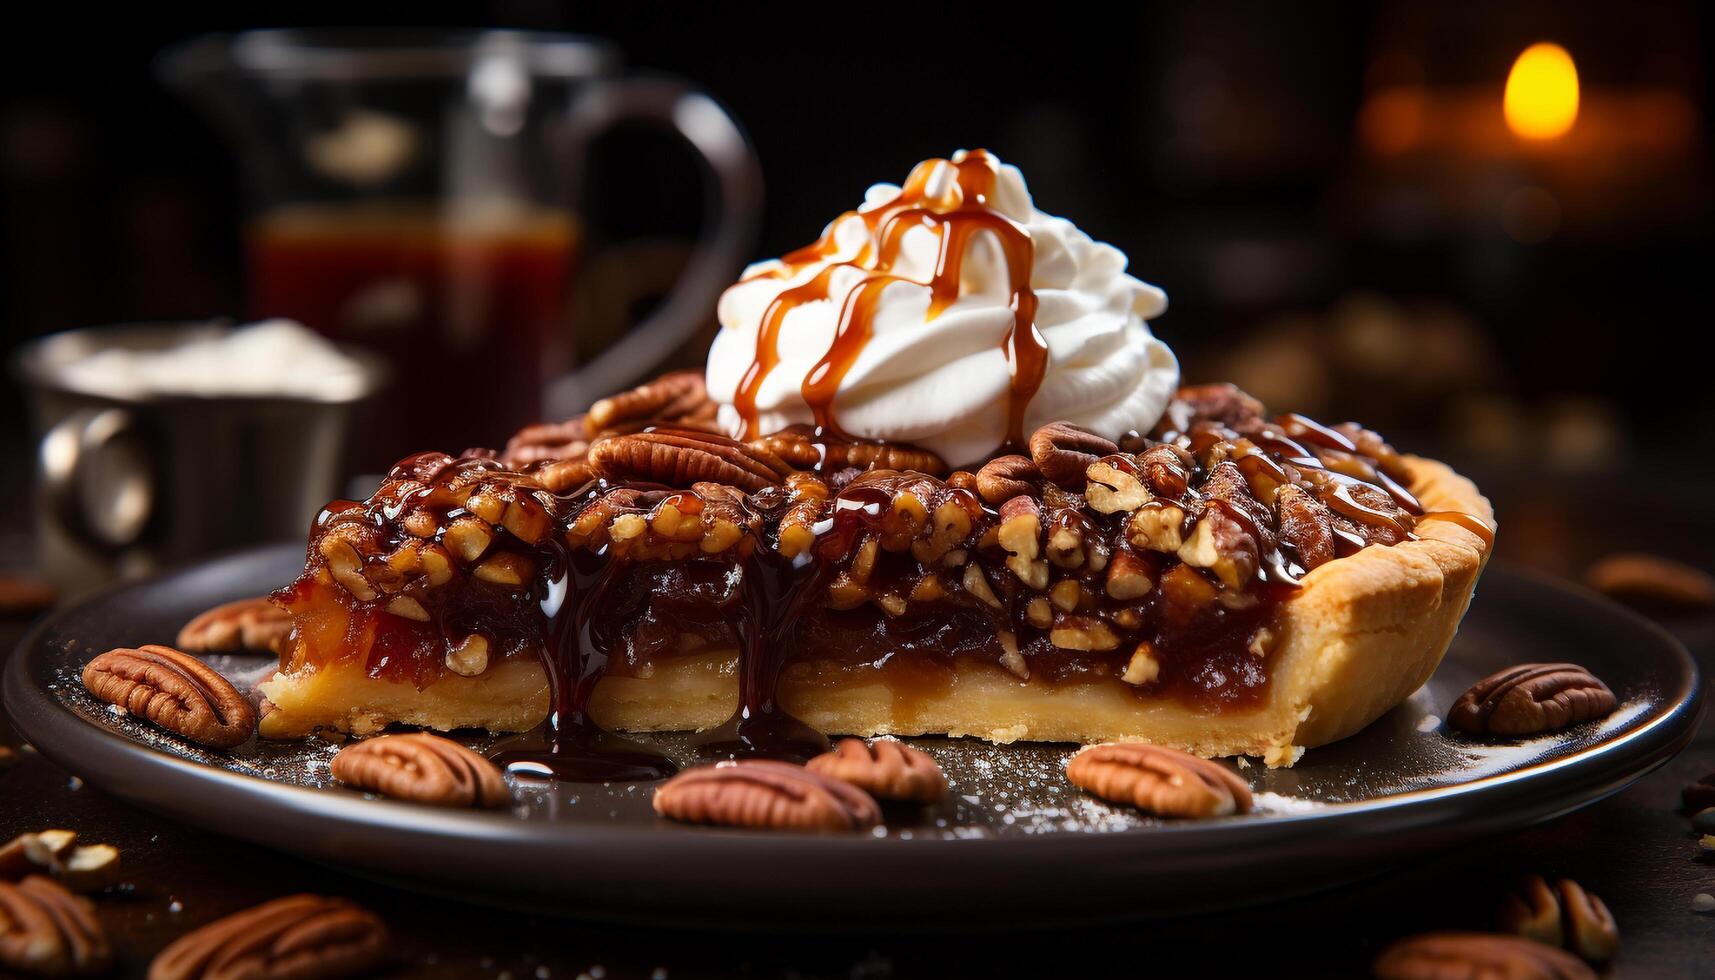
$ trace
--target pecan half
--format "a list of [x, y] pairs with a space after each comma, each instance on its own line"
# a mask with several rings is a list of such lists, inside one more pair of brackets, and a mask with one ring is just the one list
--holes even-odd
[[910, 444], [861, 439], [849, 440], [818, 438], [810, 425], [795, 424], [777, 432], [751, 440], [748, 444], [753, 450], [774, 455], [796, 469], [832, 473], [844, 469], [913, 471], [938, 476], [947, 472], [947, 465], [936, 453]]
[[32, 875], [15, 885], [0, 881], [0, 966], [29, 975], [49, 977], [98, 975], [112, 965], [112, 948], [104, 928], [95, 916], [93, 904], [45, 877]]
[[1231, 426], [1261, 417], [1267, 409], [1260, 401], [1230, 383], [1210, 383], [1179, 388], [1162, 421], [1168, 423], [1181, 432], [1188, 431], [1193, 421], [1210, 421]]
[[1102, 458], [1120, 452], [1117, 444], [1084, 428], [1065, 422], [1053, 422], [1039, 428], [1029, 437], [1028, 444], [1031, 458], [1043, 477], [1067, 489], [1083, 487], [1087, 468]]
[[1066, 775], [1073, 784], [1111, 802], [1132, 805], [1157, 816], [1198, 818], [1249, 812], [1253, 798], [1248, 783], [1221, 764], [1173, 749], [1139, 743], [1116, 743], [1092, 746], [1076, 754], [1066, 765]]
[[862, 739], [848, 738], [842, 740], [829, 752], [811, 759], [805, 766], [810, 771], [855, 785], [878, 799], [934, 803], [946, 798], [948, 789], [945, 777], [938, 765], [927, 753], [893, 739], [878, 739], [867, 743]]
[[335, 778], [354, 787], [403, 800], [444, 806], [467, 807], [499, 807], [511, 801], [508, 789], [498, 770], [486, 759], [458, 743], [427, 732], [374, 737], [342, 748], [332, 761], [331, 772]]
[[674, 820], [742, 827], [799, 831], [862, 831], [879, 824], [881, 816], [875, 800], [857, 786], [782, 762], [744, 760], [683, 771], [656, 789], [652, 803], [657, 813]]
[[566, 493], [591, 481], [594, 477], [594, 470], [581, 454], [576, 458], [570, 458], [545, 461], [528, 467], [525, 472], [537, 480], [545, 488], [556, 493]]
[[1562, 663], [1558, 664], [1524, 664], [1502, 670], [1478, 682], [1459, 698], [1447, 715], [1449, 724], [1466, 733], [1518, 736], [1558, 730], [1608, 714], [1618, 702], [1608, 687], [1579, 665]]
[[508, 466], [523, 466], [544, 461], [581, 458], [587, 451], [589, 443], [585, 416], [578, 416], [562, 422], [534, 424], [521, 429], [509, 439], [500, 457]]
[[291, 631], [292, 621], [290, 614], [274, 604], [266, 597], [254, 597], [223, 604], [201, 613], [185, 625], [178, 634], [177, 645], [180, 650], [200, 652], [235, 652], [245, 650], [278, 652]]
[[359, 975], [373, 970], [386, 957], [389, 935], [385, 924], [373, 913], [345, 899], [301, 894], [278, 899], [215, 921], [178, 939], [159, 953], [149, 967], [148, 980], [216, 980], [220, 978], [314, 978], [318, 980]]
[[1619, 943], [1617, 926], [1605, 903], [1571, 879], [1560, 879], [1551, 885], [1539, 875], [1531, 875], [1521, 881], [1517, 888], [1504, 899], [1496, 917], [1502, 930], [1553, 946], [1562, 946], [1589, 960], [1601, 962], [1612, 957]]
[[1644, 607], [1661, 607], [1692, 610], [1715, 607], [1715, 578], [1697, 568], [1664, 557], [1639, 553], [1626, 553], [1609, 556], [1593, 564], [1585, 573], [1585, 581], [1590, 587], [1622, 601]]
[[683, 429], [657, 429], [603, 439], [590, 446], [589, 461], [597, 474], [611, 480], [633, 480], [654, 482], [684, 489], [703, 481], [727, 484], [752, 493], [781, 483], [792, 470], [776, 456], [720, 435]]
[[976, 474], [977, 491], [987, 503], [997, 507], [1016, 497], [1030, 495], [1038, 490], [1042, 476], [1031, 458], [1020, 455], [1006, 455], [995, 458], [984, 464]]
[[1511, 980], [1594, 980], [1596, 974], [1586, 964], [1562, 950], [1520, 937], [1467, 932], [1441, 932], [1414, 936], [1395, 942], [1383, 950], [1374, 961], [1373, 974], [1379, 980], [1452, 980], [1456, 978], [1507, 978]]
[[594, 437], [640, 423], [679, 423], [708, 421], [715, 417], [718, 405], [708, 397], [702, 371], [682, 370], [668, 373], [635, 388], [600, 400], [590, 407], [585, 423], [585, 430]]
[[249, 739], [256, 730], [256, 713], [249, 700], [224, 677], [197, 658], [163, 645], [146, 645], [137, 649], [117, 648], [97, 656], [86, 665], [81, 676], [85, 686], [97, 699], [123, 707], [130, 713], [199, 744], [219, 748], [231, 748]]

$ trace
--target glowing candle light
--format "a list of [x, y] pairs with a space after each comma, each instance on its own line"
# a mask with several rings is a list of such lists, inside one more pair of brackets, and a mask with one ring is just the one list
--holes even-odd
[[1572, 128], [1578, 116], [1580, 98], [1578, 77], [1573, 60], [1565, 48], [1553, 43], [1536, 43], [1522, 52], [1513, 65], [1506, 82], [1503, 100], [1504, 116], [1509, 127], [1517, 136], [1534, 140], [1548, 140], [1562, 136]]

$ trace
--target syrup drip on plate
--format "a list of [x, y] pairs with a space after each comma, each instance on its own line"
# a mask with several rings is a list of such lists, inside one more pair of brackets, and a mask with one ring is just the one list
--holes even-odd
[[[800, 392], [821, 432], [843, 435], [833, 408], [840, 384], [871, 340], [874, 314], [887, 285], [905, 282], [931, 289], [931, 321], [959, 298], [965, 257], [978, 233], [987, 232], [999, 243], [1007, 264], [1013, 325], [1003, 342], [1012, 377], [1006, 442], [1013, 448], [1024, 446], [1024, 416], [1047, 371], [1048, 346], [1035, 324], [1037, 299], [1030, 285], [1035, 246], [1027, 230], [990, 206], [1000, 163], [981, 149], [957, 153], [953, 159], [920, 162], [894, 198], [840, 216], [814, 244], [785, 255], [779, 267], [757, 275], [785, 279], [815, 263], [829, 263], [810, 280], [782, 291], [766, 309], [758, 334], [756, 353], [735, 394], [734, 404], [746, 426], [746, 439], [761, 436], [756, 401], [762, 385], [779, 361], [779, 336], [788, 313], [804, 303], [832, 300], [831, 287], [837, 269], [855, 269], [862, 276], [844, 297], [835, 336], [826, 353], [805, 379]], [[911, 228], [929, 228], [940, 240], [935, 268], [927, 283], [908, 279], [896, 271], [904, 237]], [[851, 254], [842, 256], [835, 229], [852, 220], [861, 221], [868, 234]]]
[[671, 777], [677, 767], [662, 754], [643, 743], [601, 730], [587, 714], [590, 697], [606, 670], [617, 637], [604, 634], [602, 612], [608, 619], [638, 612], [613, 589], [623, 564], [602, 551], [572, 550], [551, 537], [555, 559], [539, 577], [539, 605], [546, 627], [546, 643], [541, 662], [550, 682], [551, 710], [542, 727], [499, 745], [491, 760], [513, 774], [525, 778], [549, 778], [570, 781], [642, 781]]

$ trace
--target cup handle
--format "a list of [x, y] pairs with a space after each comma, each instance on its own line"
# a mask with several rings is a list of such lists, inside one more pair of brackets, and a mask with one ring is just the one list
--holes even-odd
[[665, 353], [682, 343], [704, 322], [704, 316], [748, 256], [754, 240], [762, 190], [760, 167], [745, 135], [729, 114], [712, 98], [673, 78], [640, 77], [599, 84], [580, 97], [571, 109], [571, 139], [580, 151], [600, 132], [622, 121], [654, 122], [677, 133], [703, 162], [710, 177], [706, 220], [683, 275], [654, 313], [591, 361], [548, 383], [543, 400], [549, 418], [567, 418], [612, 391], [639, 380]]
[[[39, 450], [39, 484], [48, 512], [61, 529], [79, 544], [103, 555], [118, 552], [138, 542], [151, 523], [157, 504], [157, 477], [145, 438], [133, 414], [121, 408], [77, 410], [54, 425], [42, 439]], [[110, 514], [92, 522], [85, 491], [92, 483], [101, 483], [100, 489], [109, 499]]]

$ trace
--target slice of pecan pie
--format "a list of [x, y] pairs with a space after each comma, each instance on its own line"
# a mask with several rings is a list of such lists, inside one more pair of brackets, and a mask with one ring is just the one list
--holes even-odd
[[1443, 656], [1492, 546], [1492, 512], [1472, 484], [1438, 462], [1397, 454], [1375, 434], [1351, 424], [1329, 428], [1297, 415], [1268, 417], [1257, 403], [1226, 385], [1182, 389], [1155, 431], [1114, 443], [1068, 424], [1039, 427], [1022, 452], [951, 474], [927, 451], [858, 440], [821, 440], [798, 428], [743, 443], [714, 432], [665, 393], [701, 390], [694, 374], [646, 385], [559, 427], [523, 431], [502, 456], [425, 454], [400, 463], [368, 502], [331, 504], [316, 522], [304, 576], [276, 596], [296, 620], [278, 675], [267, 684], [263, 734], [285, 738], [326, 726], [366, 734], [394, 722], [440, 729], [528, 730], [553, 712], [561, 730], [704, 730], [730, 723], [762, 733], [791, 717], [825, 733], [970, 735], [998, 741], [1140, 739], [1209, 755], [1248, 754], [1288, 765], [1300, 750], [1354, 733], [1423, 684]]
[[275, 597], [295, 619], [278, 675], [265, 685], [264, 735], [291, 736], [325, 726], [363, 734], [390, 724], [544, 731], [507, 755], [519, 769], [601, 778], [663, 771], [664, 763], [612, 731], [698, 730], [709, 753], [805, 755], [826, 747], [821, 733], [970, 735], [998, 741], [1140, 739], [1208, 755], [1246, 754], [1289, 765], [1299, 750], [1353, 733], [1421, 686], [1444, 654], [1492, 546], [1492, 512], [1472, 485], [1438, 462], [1398, 454], [1370, 430], [1278, 415], [1228, 385], [1178, 389], [1178, 363], [1146, 323], [1165, 309], [1164, 293], [1126, 274], [1121, 253], [1034, 207], [1019, 172], [980, 150], [920, 164], [901, 187], [880, 184], [809, 247], [754, 267], [723, 296], [706, 373], [680, 372], [598, 403], [583, 417], [521, 431], [501, 454], [421, 455], [401, 462], [369, 501], [334, 503], [316, 521], [303, 577]]

